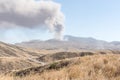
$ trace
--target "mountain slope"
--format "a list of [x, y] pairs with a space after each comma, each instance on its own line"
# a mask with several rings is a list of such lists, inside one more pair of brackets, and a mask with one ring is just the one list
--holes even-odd
[[32, 60], [32, 57], [35, 57], [39, 55], [38, 53], [32, 51], [32, 50], [20, 47], [14, 45], [8, 44], [1, 42], [0, 43], [0, 74], [8, 72], [14, 70], [19, 70], [25, 68], [37, 66], [42, 64], [36, 62]]

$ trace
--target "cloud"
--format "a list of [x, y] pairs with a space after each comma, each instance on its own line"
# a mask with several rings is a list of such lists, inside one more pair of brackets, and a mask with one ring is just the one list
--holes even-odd
[[64, 15], [61, 11], [61, 5], [58, 3], [54, 2], [51, 0], [47, 1], [43, 0], [38, 1], [40, 0], [35, 1], [37, 0], [0, 0], [0, 28], [7, 28], [5, 29], [11, 28], [22, 27], [31, 29], [34, 28], [43, 28], [50, 31], [51, 32], [55, 34], [55, 38], [60, 39], [63, 31], [64, 29], [64, 19], [65, 19]]

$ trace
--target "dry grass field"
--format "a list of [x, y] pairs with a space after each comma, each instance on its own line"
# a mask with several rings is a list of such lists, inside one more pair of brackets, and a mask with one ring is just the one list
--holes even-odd
[[[89, 55], [87, 56], [74, 58], [62, 60], [63, 61], [59, 61], [55, 63], [55, 62], [48, 64], [48, 66], [47, 67], [42, 69], [43, 71], [38, 70], [42, 68], [36, 69], [39, 67], [34, 67], [34, 69], [27, 69], [20, 71], [22, 73], [23, 71], [25, 75], [28, 71], [30, 73], [24, 76], [22, 74], [22, 76], [18, 74], [19, 75], [1, 75], [0, 80], [120, 80], [120, 55], [118, 54], [107, 54], [103, 55], [99, 54], [97, 55], [89, 56]], [[18, 73], [17, 71], [16, 73]]]

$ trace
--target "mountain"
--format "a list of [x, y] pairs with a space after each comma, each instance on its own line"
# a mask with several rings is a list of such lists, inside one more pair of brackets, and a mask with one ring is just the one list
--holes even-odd
[[66, 35], [62, 41], [53, 39], [48, 40], [44, 41], [39, 40], [35, 40], [27, 42], [18, 43], [15, 45], [23, 47], [28, 47], [36, 49], [66, 49], [64, 50], [73, 49], [79, 49], [84, 50], [82, 49], [86, 50], [101, 49], [120, 49], [119, 44], [120, 46], [120, 41], [119, 43], [116, 47], [116, 45], [118, 42], [117, 43], [113, 42], [109, 42], [101, 40], [99, 40], [89, 37], [90, 38], [76, 37], [68, 35]]

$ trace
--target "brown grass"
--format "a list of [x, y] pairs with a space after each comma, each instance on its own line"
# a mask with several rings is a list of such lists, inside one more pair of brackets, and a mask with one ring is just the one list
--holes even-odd
[[118, 54], [109, 54], [104, 55], [101, 55], [87, 56], [74, 59], [72, 60], [74, 60], [74, 64], [70, 65], [69, 66], [58, 69], [44, 70], [44, 72], [33, 74], [28, 75], [23, 77], [11, 76], [13, 77], [5, 76], [5, 75], [0, 77], [0, 80], [120, 80], [120, 55]]
[[26, 68], [32, 67], [40, 65], [41, 64], [39, 64], [32, 62], [25, 58], [9, 57], [0, 57], [0, 74], [6, 73], [13, 70], [20, 70]]

